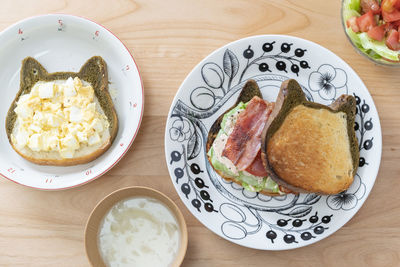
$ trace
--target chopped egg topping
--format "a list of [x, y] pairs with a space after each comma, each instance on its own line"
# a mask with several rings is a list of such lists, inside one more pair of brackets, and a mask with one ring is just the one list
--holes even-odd
[[65, 81], [43, 82], [39, 82], [35, 84], [30, 93], [23, 95], [19, 98], [15, 112], [17, 115], [17, 120], [15, 126], [17, 128], [11, 136], [13, 143], [20, 149], [27, 147], [36, 152], [49, 152], [54, 151], [58, 152], [62, 158], [72, 158], [76, 150], [83, 146], [92, 146], [100, 143], [102, 135], [109, 129], [109, 123], [107, 118], [104, 114], [95, 98], [93, 89], [89, 83], [83, 82], [77, 77], [73, 79], [70, 77]]

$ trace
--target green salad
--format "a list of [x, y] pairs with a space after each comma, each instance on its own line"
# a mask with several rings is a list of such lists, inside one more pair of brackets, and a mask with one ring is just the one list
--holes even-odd
[[346, 27], [346, 33], [358, 49], [370, 57], [377, 60], [383, 60], [389, 62], [400, 62], [400, 38], [399, 34], [400, 20], [400, 0], [344, 0], [343, 5], [343, 17]]

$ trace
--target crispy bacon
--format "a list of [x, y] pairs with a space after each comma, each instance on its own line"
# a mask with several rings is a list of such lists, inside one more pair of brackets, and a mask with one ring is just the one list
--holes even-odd
[[251, 174], [256, 176], [263, 177], [267, 177], [268, 175], [268, 174], [263, 164], [261, 157], [261, 151], [260, 149], [256, 157], [249, 167], [246, 168], [246, 171]]
[[254, 161], [260, 150], [261, 144], [261, 133], [274, 105], [258, 97], [254, 97], [248, 104], [245, 110], [239, 114], [238, 118], [233, 130], [228, 139], [224, 149], [222, 155], [230, 159], [240, 172], [241, 171], [246, 170]]

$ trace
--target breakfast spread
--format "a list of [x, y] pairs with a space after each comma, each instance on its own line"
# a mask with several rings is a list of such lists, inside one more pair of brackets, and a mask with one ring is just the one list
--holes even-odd
[[177, 220], [168, 208], [158, 200], [147, 197], [136, 197], [120, 201], [111, 208], [111, 209], [105, 216], [99, 230], [98, 242], [100, 251], [105, 264], [109, 266], [169, 266], [172, 262], [179, 248], [180, 232], [179, 226]]
[[94, 160], [109, 148], [117, 132], [117, 119], [113, 104], [107, 89], [107, 73], [105, 61], [98, 57], [92, 57], [82, 68], [79, 73], [55, 73], [49, 74], [34, 58], [26, 58], [21, 69], [21, 87], [7, 115], [6, 124], [9, 141], [16, 152], [26, 159], [34, 163], [45, 165], [72, 165], [84, 163]]
[[335, 194], [347, 189], [352, 182], [357, 169], [359, 155], [356, 136], [354, 131], [355, 107], [355, 97], [347, 95], [341, 95], [330, 107], [307, 101], [301, 88], [295, 80], [287, 80], [282, 85], [276, 103], [270, 103], [262, 99], [262, 95], [255, 81], [250, 80], [245, 84], [235, 106], [220, 116], [210, 129], [207, 145], [207, 155], [210, 163], [215, 170], [222, 178], [238, 183], [248, 190], [267, 195], [279, 195], [287, 193], [312, 192], [322, 194]]

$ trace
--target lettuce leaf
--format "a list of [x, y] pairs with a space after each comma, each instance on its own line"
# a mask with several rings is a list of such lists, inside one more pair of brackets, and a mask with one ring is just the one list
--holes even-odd
[[350, 17], [357, 16], [357, 17], [360, 16], [361, 9], [360, 4], [360, 0], [345, 0], [343, 4], [343, 19], [345, 23]]
[[361, 0], [345, 0], [343, 4], [346, 11], [347, 10], [353, 10], [359, 12], [360, 12], [361, 8]]
[[371, 39], [367, 34], [367, 33], [362, 32], [364, 33], [359, 33], [357, 34], [359, 38], [360, 44], [364, 50], [371, 50], [373, 51], [380, 56], [394, 61], [399, 61], [399, 52], [389, 49], [383, 41], [381, 42]]

